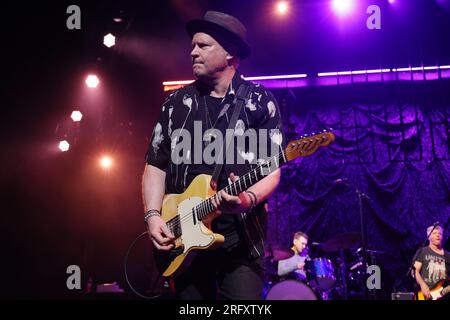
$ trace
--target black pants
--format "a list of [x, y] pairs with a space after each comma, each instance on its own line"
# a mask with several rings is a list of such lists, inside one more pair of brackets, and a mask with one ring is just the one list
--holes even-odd
[[239, 246], [232, 250], [219, 249], [199, 252], [186, 272], [175, 278], [175, 291], [177, 298], [184, 300], [213, 300], [217, 299], [226, 300], [262, 300], [264, 281], [264, 273], [262, 261], [262, 257], [254, 259], [249, 258], [246, 250]]

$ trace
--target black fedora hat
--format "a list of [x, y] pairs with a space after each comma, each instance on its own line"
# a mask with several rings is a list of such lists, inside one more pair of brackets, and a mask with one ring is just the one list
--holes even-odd
[[189, 21], [186, 25], [186, 29], [191, 38], [198, 32], [203, 32], [209, 34], [214, 38], [227, 50], [234, 47], [238, 56], [242, 59], [246, 58], [250, 55], [251, 50], [246, 40], [246, 28], [238, 19], [230, 15], [221, 12], [213, 11], [207, 11], [202, 19], [197, 19]]

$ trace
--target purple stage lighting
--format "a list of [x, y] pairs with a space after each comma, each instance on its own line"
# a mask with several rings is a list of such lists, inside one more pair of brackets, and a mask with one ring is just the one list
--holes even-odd
[[294, 74], [290, 75], [283, 75], [265, 76], [246, 77], [243, 78], [248, 81], [261, 80], [268, 80], [285, 79], [304, 78], [308, 77], [307, 76], [307, 74]]
[[276, 10], [279, 15], [285, 15], [288, 11], [289, 7], [287, 2], [285, 1], [279, 1], [276, 5]]
[[[428, 66], [412, 67], [394, 68], [351, 70], [344, 71], [324, 72], [318, 73], [316, 77], [305, 74], [294, 74], [282, 75], [264, 76], [244, 77], [245, 80], [254, 81], [269, 88], [289, 88], [313, 86], [323, 86], [338, 85], [356, 83], [379, 82], [402, 81], [431, 81], [441, 79], [450, 79], [450, 65], [445, 65], [441, 66]], [[171, 91], [193, 82], [195, 80], [186, 80], [182, 81], [163, 81], [164, 91]]]
[[345, 16], [351, 13], [353, 10], [355, 6], [354, 0], [332, 0], [331, 4], [332, 6], [333, 11], [335, 11], [337, 15], [341, 16]]
[[450, 0], [436, 0], [436, 3], [440, 6], [444, 8], [448, 8], [446, 9], [450, 8]]

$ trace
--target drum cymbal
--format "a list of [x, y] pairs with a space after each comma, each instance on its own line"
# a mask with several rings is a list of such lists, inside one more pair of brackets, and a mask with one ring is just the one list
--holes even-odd
[[338, 251], [341, 249], [346, 249], [350, 248], [361, 240], [361, 234], [357, 232], [352, 232], [348, 233], [344, 233], [336, 235], [335, 237], [329, 240], [322, 244], [322, 250], [328, 252], [333, 252]]
[[378, 250], [364, 249], [362, 246], [355, 251], [355, 255], [357, 256], [361, 256], [365, 254], [381, 255], [385, 255], [386, 253], [386, 252]]
[[266, 258], [270, 258], [274, 261], [284, 260], [289, 258], [293, 256], [294, 255], [294, 251], [290, 249], [286, 249], [276, 245], [270, 245], [272, 246], [268, 246], [265, 250], [265, 256]]

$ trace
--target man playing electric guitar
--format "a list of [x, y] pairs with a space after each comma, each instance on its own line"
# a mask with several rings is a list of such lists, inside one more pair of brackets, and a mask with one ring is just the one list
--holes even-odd
[[[250, 90], [233, 130], [233, 139], [245, 136], [252, 128], [262, 140], [244, 145], [235, 144], [230, 148], [231, 158], [227, 156], [217, 183], [217, 193], [209, 202], [215, 210], [214, 220], [208, 228], [225, 237], [217, 237], [215, 243], [220, 245], [217, 249], [198, 253], [186, 271], [175, 277], [175, 289], [178, 299], [261, 299], [263, 290], [263, 263], [266, 211], [266, 200], [279, 183], [280, 169], [275, 169], [257, 183], [237, 194], [221, 190], [266, 159], [261, 154], [261, 146], [275, 145], [276, 155], [282, 150], [281, 117], [278, 105], [272, 94], [264, 88], [244, 81], [237, 70], [240, 62], [249, 56], [250, 48], [246, 41], [246, 29], [239, 20], [232, 16], [220, 12], [208, 11], [202, 19], [190, 21], [185, 28], [192, 40], [191, 59], [195, 82], [171, 93], [164, 103], [157, 123], [154, 128], [152, 137], [146, 157], [147, 163], [143, 177], [143, 197], [145, 209], [145, 217], [154, 246], [159, 251], [166, 252], [174, 248], [176, 238], [160, 212], [165, 194], [181, 194], [189, 188], [194, 179], [201, 179], [202, 173], [211, 176], [215, 168], [216, 153], [209, 152], [221, 139], [225, 140], [227, 128], [231, 123], [236, 97], [242, 84], [249, 84]], [[174, 228], [194, 219], [191, 225], [197, 225], [198, 212], [188, 217], [180, 216]], [[274, 156], [269, 146], [267, 156]], [[183, 230], [185, 239], [191, 236]], [[196, 200], [191, 196], [185, 203]], [[205, 226], [209, 221], [203, 220]]]
[[450, 254], [444, 250], [442, 246], [443, 238], [443, 228], [438, 225], [427, 227], [427, 235], [429, 235], [429, 246], [422, 248], [414, 263], [415, 271], [415, 278], [417, 283], [420, 287], [420, 292], [418, 292], [418, 300], [430, 299], [435, 300], [440, 298], [446, 294], [450, 290], [447, 286], [450, 284], [448, 283], [450, 270]]

